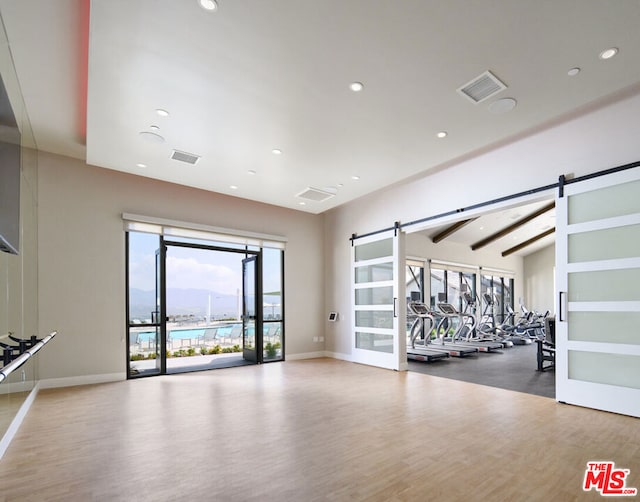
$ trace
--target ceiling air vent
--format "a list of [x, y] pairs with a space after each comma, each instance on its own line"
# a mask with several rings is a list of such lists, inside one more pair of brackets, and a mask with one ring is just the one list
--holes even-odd
[[461, 94], [476, 104], [481, 102], [495, 95], [508, 87], [489, 71], [487, 71], [456, 90]]
[[322, 202], [334, 196], [335, 194], [311, 187], [307, 187], [306, 189], [296, 195], [296, 197], [301, 198], [307, 200], [318, 202]]
[[194, 165], [200, 160], [200, 156], [186, 152], [175, 150], [173, 151], [170, 158], [179, 161]]

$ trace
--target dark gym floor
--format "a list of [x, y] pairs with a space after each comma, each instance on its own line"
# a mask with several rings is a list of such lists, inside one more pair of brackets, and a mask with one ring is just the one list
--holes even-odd
[[469, 382], [547, 397], [555, 398], [555, 373], [552, 369], [541, 372], [537, 371], [537, 345], [534, 341], [531, 345], [516, 345], [498, 352], [490, 353], [483, 353], [461, 358], [453, 357], [430, 363], [409, 360], [409, 370], [446, 378]]

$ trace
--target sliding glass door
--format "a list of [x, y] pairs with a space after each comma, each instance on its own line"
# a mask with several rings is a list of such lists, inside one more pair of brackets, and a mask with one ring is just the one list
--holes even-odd
[[556, 268], [557, 272], [557, 307], [556, 398], [560, 401], [640, 417], [640, 287], [640, 172], [637, 168], [568, 185], [556, 202], [557, 214]]
[[404, 251], [404, 234], [398, 231], [391, 231], [369, 237], [353, 240], [352, 252], [353, 348], [353, 359], [357, 362], [398, 370], [407, 370], [406, 347], [406, 286], [404, 282], [406, 274]]

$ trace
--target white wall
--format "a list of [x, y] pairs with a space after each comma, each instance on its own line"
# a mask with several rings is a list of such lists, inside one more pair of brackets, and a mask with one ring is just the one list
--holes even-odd
[[[640, 96], [636, 89], [620, 97], [619, 101], [586, 111], [584, 115], [573, 117], [566, 121], [470, 158], [463, 159], [430, 175], [401, 183], [327, 212], [325, 222], [325, 266], [327, 274], [327, 287], [325, 295], [326, 308], [339, 311], [342, 315], [341, 322], [326, 327], [328, 352], [347, 358], [351, 352], [350, 247], [349, 237], [354, 233], [362, 234], [392, 226], [395, 221], [408, 222], [557, 182], [559, 175], [573, 173], [578, 176], [640, 160], [640, 145], [637, 128], [627, 128], [624, 124], [637, 122], [640, 111]], [[460, 218], [469, 217], [472, 213], [460, 213]], [[450, 135], [445, 141], [455, 141], [455, 135]]]
[[555, 269], [555, 245], [551, 245], [540, 250], [525, 257], [523, 269], [524, 276], [526, 305], [529, 310], [534, 310], [543, 313], [549, 311], [553, 316], [555, 309], [554, 301]]
[[324, 287], [323, 252], [323, 216], [308, 214], [90, 166], [83, 161], [41, 152], [39, 158], [39, 287], [40, 325], [43, 330], [57, 329], [60, 333], [40, 360], [40, 379], [53, 381], [52, 385], [124, 378], [126, 369], [125, 342], [125, 243], [121, 213], [127, 212], [208, 225], [285, 236], [288, 240], [285, 256], [285, 274], [286, 356], [299, 355], [322, 350], [325, 344], [313, 343], [313, 337], [323, 336], [323, 293]]

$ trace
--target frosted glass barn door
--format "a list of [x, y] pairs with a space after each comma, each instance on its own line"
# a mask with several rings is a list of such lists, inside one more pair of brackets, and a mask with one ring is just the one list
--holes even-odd
[[557, 229], [556, 252], [558, 303], [556, 307], [556, 332], [557, 342], [556, 365], [556, 400], [568, 403], [640, 417], [640, 169], [636, 168], [565, 186], [563, 197], [557, 199]]
[[397, 370], [407, 370], [406, 341], [399, 333], [406, 333], [406, 302], [400, 296], [401, 289], [400, 284], [404, 277], [404, 235], [399, 231], [391, 231], [373, 236], [353, 240], [352, 253], [352, 350], [354, 362], [362, 363]]

